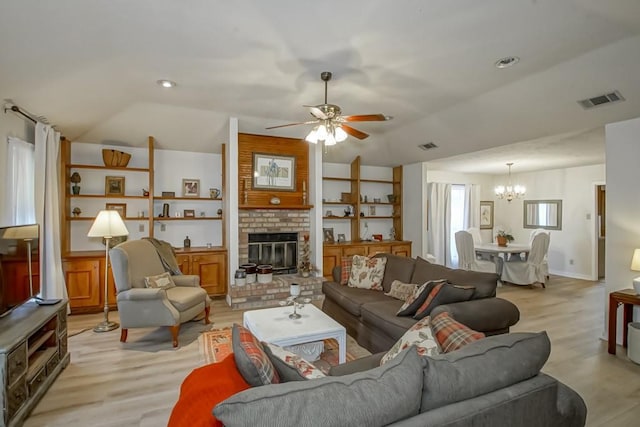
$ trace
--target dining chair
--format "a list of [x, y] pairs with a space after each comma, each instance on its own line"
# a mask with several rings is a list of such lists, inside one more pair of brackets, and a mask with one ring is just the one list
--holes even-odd
[[480, 231], [480, 229], [476, 227], [471, 227], [464, 230], [468, 232], [472, 235], [474, 245], [479, 245], [483, 243], [482, 237]]
[[489, 261], [477, 258], [474, 246], [474, 242], [471, 233], [464, 231], [459, 231], [455, 233], [456, 248], [458, 255], [458, 265], [460, 269], [475, 271], [486, 272], [499, 273], [496, 263]]
[[549, 247], [549, 237], [548, 233], [537, 233], [533, 240], [527, 261], [514, 261], [504, 263], [500, 280], [518, 285], [527, 285], [531, 286], [537, 283], [541, 283], [543, 288], [547, 287], [545, 284], [547, 279], [543, 267], [544, 258]]
[[541, 233], [548, 234], [549, 238], [547, 242], [547, 247], [545, 251], [545, 254], [542, 266], [543, 272], [546, 278], [549, 279], [548, 252], [550, 241], [550, 232], [547, 230], [542, 228], [538, 228], [531, 231], [530, 236], [529, 244], [531, 245], [535, 236]]

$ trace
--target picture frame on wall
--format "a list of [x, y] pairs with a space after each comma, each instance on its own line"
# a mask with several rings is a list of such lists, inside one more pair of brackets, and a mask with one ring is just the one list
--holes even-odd
[[105, 196], [125, 196], [125, 176], [105, 176]]
[[106, 203], [105, 208], [107, 210], [113, 210], [117, 211], [120, 215], [121, 218], [124, 219], [126, 218], [126, 203]]
[[198, 198], [200, 195], [200, 179], [182, 179], [182, 197], [193, 197]]
[[253, 188], [259, 190], [263, 189], [285, 191], [295, 191], [295, 176], [296, 158], [293, 156], [287, 156], [258, 153], [253, 153]]
[[480, 201], [480, 229], [493, 229], [494, 225], [494, 201]]

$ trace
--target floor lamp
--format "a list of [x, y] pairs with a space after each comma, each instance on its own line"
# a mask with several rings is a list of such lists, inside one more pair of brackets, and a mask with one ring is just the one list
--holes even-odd
[[29, 288], [29, 298], [34, 297], [33, 286], [32, 257], [32, 241], [37, 240], [39, 236], [39, 227], [36, 223], [32, 225], [28, 225], [12, 227], [6, 230], [2, 237], [4, 239], [12, 239], [21, 240], [25, 242], [27, 246], [27, 260], [28, 266]]
[[127, 229], [119, 213], [114, 210], [102, 210], [98, 214], [87, 235], [89, 237], [100, 237], [105, 239], [105, 265], [104, 269], [105, 273], [104, 278], [104, 320], [93, 328], [94, 332], [106, 332], [118, 328], [119, 324], [115, 322], [110, 322], [108, 318], [109, 309], [108, 304], [108, 263], [109, 245], [111, 237], [125, 236], [129, 234]]

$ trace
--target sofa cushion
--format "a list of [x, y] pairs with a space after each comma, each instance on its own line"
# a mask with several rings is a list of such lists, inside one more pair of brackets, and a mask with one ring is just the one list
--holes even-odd
[[372, 302], [395, 300], [383, 294], [384, 293], [364, 289], [354, 288], [346, 286], [342, 286], [334, 282], [324, 282], [322, 287], [325, 297], [334, 301], [341, 307], [352, 315], [357, 316], [361, 316], [361, 305]]
[[474, 286], [475, 288], [472, 299], [492, 297], [496, 295], [496, 291], [498, 275], [494, 273], [489, 273], [456, 269], [452, 269], [441, 265], [431, 263], [419, 257], [415, 260], [415, 266], [412, 277], [409, 281], [411, 283], [423, 283], [429, 280], [438, 279], [447, 279], [449, 283], [465, 286]]
[[538, 333], [513, 333], [493, 336], [470, 343], [460, 350], [424, 358], [425, 366], [423, 373], [424, 379], [422, 397], [421, 412], [427, 411], [494, 391], [531, 378], [538, 374], [548, 358], [550, 351], [550, 343], [546, 332]]
[[361, 321], [367, 328], [380, 331], [387, 335], [395, 340], [399, 339], [406, 331], [416, 323], [416, 320], [411, 317], [402, 317], [395, 315], [402, 302], [388, 297], [388, 301], [383, 301], [367, 303], [361, 306]]
[[366, 256], [354, 255], [352, 258], [352, 262], [351, 271], [348, 282], [348, 287], [362, 288], [372, 290], [383, 291], [382, 282], [384, 276], [387, 259], [383, 257], [377, 258], [370, 258]]
[[427, 317], [419, 321], [408, 330], [404, 334], [381, 359], [380, 364], [381, 366], [389, 362], [404, 350], [412, 346], [415, 346], [420, 356], [434, 355], [439, 353], [439, 347], [433, 336], [430, 326], [430, 318]]
[[165, 290], [167, 297], [171, 303], [178, 311], [183, 312], [201, 303], [205, 303], [207, 300], [207, 294], [205, 290], [199, 287], [188, 287], [176, 286]]
[[339, 284], [342, 285], [347, 285], [348, 283], [351, 272], [352, 262], [352, 257], [342, 257], [341, 261], [340, 278]]
[[394, 280], [399, 280], [405, 283], [424, 283], [422, 282], [411, 282], [410, 280], [413, 274], [415, 261], [413, 258], [386, 253], [379, 253], [373, 256], [375, 258], [379, 258], [383, 257], [387, 259], [384, 277], [382, 284], [384, 292], [389, 292], [391, 285]]
[[417, 284], [404, 283], [399, 280], [394, 280], [392, 283], [389, 291], [384, 293], [386, 295], [399, 300], [405, 301], [413, 294], [417, 287]]
[[431, 316], [430, 326], [434, 337], [439, 346], [441, 352], [446, 353], [457, 350], [472, 342], [476, 341], [485, 337], [483, 333], [475, 331], [455, 320], [450, 316], [448, 312], [443, 312], [436, 316]]
[[216, 417], [228, 427], [262, 425], [268, 424], [281, 427], [294, 426], [358, 426], [385, 425], [414, 416], [418, 413], [422, 386], [421, 372], [423, 364], [413, 347], [383, 366], [359, 373], [335, 377], [331, 376], [311, 381], [299, 381], [249, 389], [233, 396], [217, 405], [213, 410]]
[[232, 346], [236, 363], [239, 371], [248, 383], [255, 387], [263, 385], [279, 383], [280, 381], [278, 373], [266, 354], [262, 346], [249, 330], [235, 323], [232, 329]]
[[295, 381], [322, 378], [326, 375], [319, 369], [298, 355], [287, 350], [277, 345], [261, 342], [263, 348], [279, 375], [281, 382]]
[[413, 316], [419, 307], [420, 308], [431, 292], [436, 286], [441, 285], [447, 281], [443, 280], [432, 280], [426, 282], [417, 288], [411, 296], [401, 306], [396, 314], [399, 316]]
[[474, 290], [473, 286], [464, 286], [454, 285], [443, 282], [434, 286], [421, 306], [416, 311], [413, 317], [418, 320], [423, 318], [430, 314], [433, 309], [438, 306], [444, 304], [467, 301], [472, 297]]
[[144, 279], [146, 288], [151, 288], [168, 289], [176, 286], [169, 272], [165, 272], [157, 275], [147, 276]]
[[206, 365], [195, 369], [186, 377], [181, 386], [179, 398], [172, 410], [167, 427], [204, 426], [223, 426], [221, 422], [215, 418], [211, 412], [211, 407], [237, 393], [251, 387], [244, 379], [238, 370], [233, 356], [230, 355], [219, 362]]

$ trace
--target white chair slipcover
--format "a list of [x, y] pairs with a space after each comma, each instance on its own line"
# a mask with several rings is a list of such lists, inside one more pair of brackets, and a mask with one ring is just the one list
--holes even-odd
[[477, 259], [475, 252], [473, 237], [468, 231], [459, 231], [455, 233], [456, 248], [458, 255], [459, 268], [473, 271], [497, 273], [496, 265], [494, 262], [480, 259]]
[[537, 233], [533, 239], [529, 255], [527, 261], [513, 261], [504, 263], [501, 278], [503, 282], [508, 282], [520, 285], [531, 285], [537, 283], [541, 283], [545, 288], [546, 276], [543, 267], [544, 258], [549, 246], [549, 235], [546, 233]]

